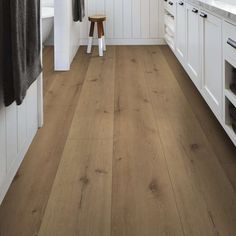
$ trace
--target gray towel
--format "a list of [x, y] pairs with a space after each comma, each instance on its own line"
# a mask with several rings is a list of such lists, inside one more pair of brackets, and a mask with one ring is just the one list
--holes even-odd
[[37, 78], [42, 71], [40, 53], [40, 0], [3, 0], [3, 15], [4, 13], [3, 29], [6, 34], [1, 42], [4, 46], [3, 56], [4, 58], [3, 82], [4, 88], [4, 100], [6, 107], [15, 101], [16, 101], [17, 105], [21, 104], [26, 95], [27, 90], [30, 86]]
[[72, 0], [73, 16], [73, 20], [76, 22], [78, 22], [79, 20], [81, 23], [85, 15], [85, 7], [84, 0]]
[[4, 102], [6, 106], [10, 105], [14, 100], [14, 96], [13, 75], [12, 55], [11, 38], [11, 31], [10, 10], [10, 1], [4, 0], [1, 1], [0, 12], [0, 31], [1, 29], [0, 38], [0, 51], [1, 49], [0, 58], [0, 73], [1, 83], [3, 88], [3, 92]]

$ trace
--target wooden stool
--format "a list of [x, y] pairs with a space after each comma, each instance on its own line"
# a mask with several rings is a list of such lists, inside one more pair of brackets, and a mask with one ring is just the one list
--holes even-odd
[[106, 51], [105, 37], [104, 30], [103, 22], [106, 20], [106, 16], [100, 15], [93, 15], [95, 16], [91, 16], [88, 18], [91, 23], [89, 36], [89, 40], [88, 44], [87, 53], [91, 53], [93, 40], [94, 32], [95, 23], [97, 23], [98, 35], [98, 40], [99, 52], [99, 56], [103, 56], [103, 51]]

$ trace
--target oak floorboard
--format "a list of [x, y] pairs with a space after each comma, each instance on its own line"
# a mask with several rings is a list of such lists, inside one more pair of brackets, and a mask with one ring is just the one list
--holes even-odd
[[48, 47], [44, 47], [43, 52], [43, 89], [45, 94], [50, 87], [52, 83], [56, 73], [55, 74], [54, 67], [54, 47], [52, 47], [46, 46]]
[[97, 57], [97, 48], [92, 55], [86, 54], [86, 48], [81, 46], [69, 72], [53, 72], [53, 49], [45, 47], [44, 62], [44, 99], [45, 121], [44, 128], [39, 130], [0, 208], [0, 236], [150, 236], [177, 235], [192, 236], [232, 236], [236, 235], [236, 150], [210, 110], [171, 51], [165, 46], [109, 46], [104, 57]]
[[[166, 157], [176, 194], [175, 194], [179, 210], [186, 235], [234, 235], [236, 231], [236, 194], [233, 188], [211, 146], [196, 117], [192, 111], [187, 100], [183, 94], [168, 65], [160, 50], [155, 47], [151, 47], [147, 50], [140, 50], [139, 54], [145, 55], [143, 63], [146, 67], [146, 71], [145, 76], [147, 85], [148, 85], [154, 112], [165, 152]], [[188, 182], [197, 201], [191, 200], [189, 207], [182, 207], [189, 202], [191, 196], [190, 192], [186, 195], [187, 186], [183, 185], [184, 180]], [[183, 167], [180, 172], [179, 164], [182, 163]], [[184, 202], [180, 197], [185, 197]]]
[[212, 147], [227, 175], [234, 187], [235, 191], [236, 191], [236, 154], [236, 148], [233, 144], [220, 124], [217, 119], [209, 108], [209, 107], [200, 94], [183, 68], [169, 48], [165, 46], [160, 47], [160, 48], [170, 68], [182, 91], [189, 103], [198, 121], [201, 126], [203, 131], [208, 139]]
[[[43, 92], [45, 92], [44, 96], [45, 100], [44, 111], [44, 127], [39, 130], [10, 188], [0, 208], [0, 236], [28, 236], [37, 235], [56, 174], [57, 170], [68, 135], [75, 110], [75, 105], [79, 98], [81, 86], [76, 86], [76, 83], [83, 84], [89, 61], [89, 57], [81, 56], [83, 52], [80, 50], [72, 66], [72, 72], [60, 73], [59, 80], [53, 78], [46, 73], [52, 81], [49, 88]], [[52, 96], [51, 94], [62, 94], [68, 87], [72, 95], [69, 97], [63, 96], [64, 100], [60, 106], [56, 106], [58, 96]], [[63, 78], [68, 83], [62, 84]], [[50, 73], [54, 74], [49, 69]]]
[[181, 223], [177, 209], [170, 179], [158, 132], [156, 128], [153, 111], [150, 104], [143, 74], [143, 66], [137, 57], [134, 52], [134, 47], [117, 47], [116, 75], [115, 112], [114, 136], [113, 175], [112, 202], [112, 236], [144, 236], [167, 235], [184, 235], [182, 230]]
[[49, 236], [53, 235], [62, 236], [66, 235], [85, 236], [95, 235], [98, 236], [109, 236], [111, 229], [111, 215], [112, 171], [113, 139], [114, 103], [115, 48], [111, 47], [106, 53], [106, 57], [102, 60], [98, 57], [94, 56], [91, 60], [78, 104], [75, 112], [67, 142], [65, 148], [52, 189], [39, 232], [39, 236]]

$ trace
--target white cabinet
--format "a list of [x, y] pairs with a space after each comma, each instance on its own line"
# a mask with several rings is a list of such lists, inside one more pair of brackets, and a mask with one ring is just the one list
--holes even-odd
[[175, 15], [176, 3], [173, 1], [164, 0], [164, 37], [166, 42], [175, 54]]
[[232, 85], [235, 84], [236, 78], [235, 74], [236, 68], [236, 25], [232, 24], [228, 22], [224, 22], [223, 27], [223, 60], [224, 70], [223, 91], [223, 120], [225, 128], [226, 131], [229, 136], [235, 145], [236, 147], [236, 136], [235, 127], [234, 129], [235, 124], [234, 119], [232, 113], [232, 108], [233, 106], [236, 110], [236, 95], [232, 90]]
[[177, 0], [176, 11], [176, 55], [183, 65], [184, 62], [185, 64], [186, 56], [186, 25], [187, 27], [186, 20], [186, 11], [185, 4], [183, 1], [179, 0], [178, 2]]
[[223, 98], [223, 81], [222, 64], [223, 60], [222, 45], [222, 21], [218, 18], [208, 13], [200, 12], [200, 27], [201, 43], [202, 65], [202, 93], [205, 99], [212, 110], [219, 119], [221, 119], [223, 114], [222, 108]]
[[187, 71], [190, 77], [196, 86], [200, 89], [201, 87], [201, 77], [200, 56], [200, 36], [199, 21], [199, 17], [198, 12], [199, 14], [199, 9], [188, 4], [186, 4], [187, 35], [186, 42], [187, 47], [186, 66]]
[[211, 14], [202, 7], [197, 7], [182, 0], [176, 0], [175, 33], [175, 55], [183, 66], [213, 112], [220, 122], [235, 145], [236, 145], [236, 139], [235, 124], [232, 118], [232, 105], [236, 110], [236, 97], [231, 90], [230, 87], [235, 79], [236, 63], [236, 25], [229, 23], [218, 17]]

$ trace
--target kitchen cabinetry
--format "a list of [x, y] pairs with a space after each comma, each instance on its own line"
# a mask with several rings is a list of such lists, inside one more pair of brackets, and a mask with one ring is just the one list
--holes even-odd
[[174, 48], [171, 48], [187, 72], [189, 76], [198, 89], [201, 94], [235, 145], [236, 145], [236, 24], [232, 24], [222, 16], [221, 17], [200, 5], [199, 7], [197, 0], [195, 6], [193, 0], [176, 0], [176, 9], [174, 18], [175, 32], [173, 36], [174, 42], [173, 41]]
[[181, 62], [181, 63], [185, 63], [186, 55], [186, 25], [187, 27], [186, 20], [186, 11], [185, 4], [183, 1], [179, 0], [178, 2], [177, 0], [176, 11], [176, 55]]
[[175, 11], [176, 4], [174, 1], [170, 0], [164, 0], [164, 37], [167, 43], [174, 53], [175, 49], [175, 15], [176, 9]]
[[236, 84], [236, 26], [227, 22], [224, 22], [223, 33], [224, 31], [223, 41], [224, 61], [223, 59], [224, 70], [223, 91], [223, 110], [224, 114], [223, 119], [224, 123], [224, 127], [227, 133], [231, 139], [234, 143], [236, 146], [236, 116], [235, 118], [236, 110], [236, 94], [235, 90]]
[[221, 19], [210, 14], [205, 12], [201, 11], [199, 15], [200, 25], [201, 44], [202, 72], [202, 93], [205, 99], [210, 107], [217, 117], [219, 119], [221, 119], [223, 114], [222, 109], [222, 104], [223, 96], [222, 98], [223, 88], [223, 83], [222, 76], [223, 78], [222, 67], [223, 58], [222, 51], [222, 23]]
[[188, 72], [190, 77], [194, 83], [198, 88], [201, 88], [200, 57], [200, 36], [199, 21], [199, 17], [198, 12], [199, 14], [199, 9], [189, 4], [186, 4], [187, 35], [186, 41], [187, 49], [186, 64], [186, 68]]

